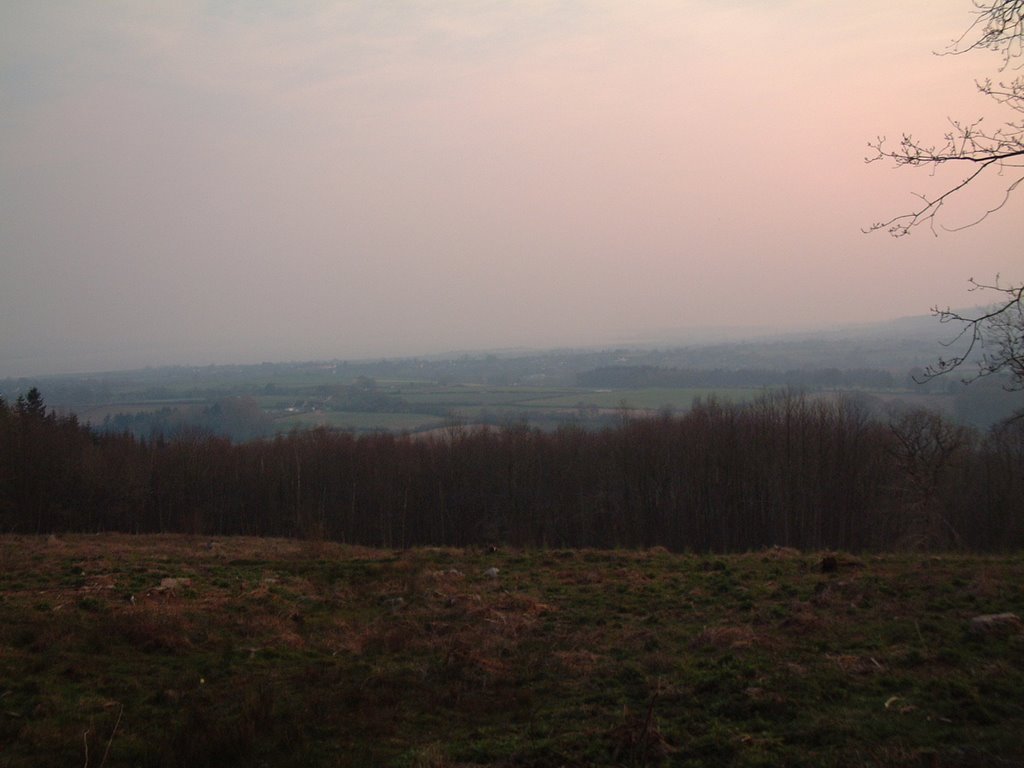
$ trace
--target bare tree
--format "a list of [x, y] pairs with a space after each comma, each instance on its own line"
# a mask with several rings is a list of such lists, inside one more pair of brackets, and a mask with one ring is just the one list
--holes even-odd
[[[1009, 119], [994, 129], [985, 128], [981, 119], [966, 123], [952, 119], [941, 143], [930, 143], [906, 133], [895, 146], [882, 137], [868, 144], [873, 151], [866, 162], [890, 161], [898, 167], [962, 167], [966, 172], [935, 194], [915, 194], [920, 203], [911, 210], [872, 224], [866, 231], [884, 230], [896, 237], [908, 236], [914, 229], [925, 224], [935, 236], [939, 228], [948, 231], [974, 226], [1004, 207], [1024, 181], [1024, 74], [994, 83], [990, 78], [976, 84], [979, 91], [1010, 111]], [[1000, 285], [998, 278], [991, 285], [971, 279], [972, 290], [997, 293], [997, 302], [975, 314], [964, 314], [948, 309], [932, 308], [941, 322], [962, 325], [951, 344], [961, 342], [966, 345], [962, 352], [940, 360], [925, 371], [928, 378], [959, 369], [969, 358], [979, 360], [977, 371], [964, 381], [999, 373], [1009, 373], [1011, 389], [1024, 389], [1024, 321], [1021, 304], [1024, 285]], [[974, 0], [974, 22], [941, 54], [956, 55], [983, 49], [997, 52], [1004, 58], [1000, 72], [1024, 67], [1024, 63], [1016, 63], [1024, 54], [1024, 0]], [[946, 227], [938, 221], [944, 205], [986, 177], [995, 175], [1005, 177], [1005, 192], [1000, 201], [975, 220], [957, 227]]]
[[899, 481], [895, 490], [902, 499], [903, 535], [906, 543], [926, 547], [936, 544], [948, 549], [949, 545], [961, 546], [963, 542], [960, 532], [953, 526], [945, 509], [952, 495], [948, 487], [953, 480], [955, 466], [962, 461], [971, 443], [971, 434], [968, 429], [948, 423], [936, 412], [919, 409], [894, 413], [890, 419], [890, 430], [894, 438], [890, 452], [900, 468]]
[[975, 0], [975, 20], [965, 32], [950, 45], [948, 52], [957, 53], [979, 49], [987, 49], [999, 52], [1004, 56], [1004, 69], [1014, 57], [1024, 53], [1024, 2], [1020, 0], [1004, 0], [986, 3]]
[[1000, 299], [986, 311], [971, 316], [949, 309], [933, 310], [941, 322], [959, 324], [961, 328], [949, 345], [963, 342], [964, 346], [958, 353], [939, 360], [926, 368], [924, 378], [931, 378], [959, 368], [977, 353], [977, 369], [963, 379], [965, 383], [983, 377], [1003, 372], [1009, 373], [1009, 379], [1005, 387], [1011, 390], [1024, 390], [1024, 297], [1024, 285], [1002, 286], [997, 281], [993, 284], [984, 284], [971, 279], [972, 290], [996, 292]]
[[[1016, 114], [995, 129], [986, 129], [981, 119], [967, 122], [952, 119], [941, 143], [929, 143], [907, 132], [895, 146], [882, 137], [868, 144], [874, 153], [866, 158], [866, 162], [890, 161], [898, 167], [932, 167], [955, 165], [966, 168], [965, 175], [936, 194], [916, 194], [921, 203], [911, 210], [871, 225], [867, 231], [885, 230], [897, 237], [908, 235], [917, 227], [926, 223], [935, 235], [937, 219], [945, 203], [964, 191], [984, 175], [1000, 174], [1008, 177], [1005, 194], [1000, 203], [973, 222], [951, 229], [961, 229], [978, 223], [1003, 207], [1024, 180], [1024, 74], [1011, 80], [994, 82], [990, 79], [975, 83], [979, 91]], [[989, 49], [1002, 53], [1003, 62], [1000, 72], [1013, 67], [1014, 60], [1024, 54], [1024, 0], [975, 0], [975, 20], [964, 34], [952, 42], [943, 55], [956, 55], [979, 49]]]

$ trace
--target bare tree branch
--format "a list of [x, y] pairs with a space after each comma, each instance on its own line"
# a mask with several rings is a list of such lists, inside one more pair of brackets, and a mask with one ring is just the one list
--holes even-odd
[[[884, 160], [892, 161], [896, 167], [937, 167], [948, 164], [968, 164], [973, 168], [962, 180], [935, 196], [916, 194], [925, 204], [909, 212], [873, 224], [863, 231], [870, 232], [884, 229], [894, 236], [901, 237], [907, 235], [920, 224], [927, 223], [935, 235], [935, 218], [946, 201], [966, 188], [984, 173], [991, 171], [1002, 174], [1010, 170], [1014, 177], [1008, 185], [1003, 203], [989, 211], [974, 223], [979, 223], [992, 213], [1001, 209], [1024, 178], [1024, 171], [1015, 174], [1013, 169], [1024, 169], [1024, 128], [1015, 123], [1007, 123], [990, 134], [981, 129], [982, 119], [969, 124], [950, 120], [951, 130], [946, 133], [943, 146], [926, 145], [909, 134], [904, 134], [896, 148], [887, 147], [885, 136], [867, 144], [876, 153], [864, 159], [868, 164]], [[998, 93], [1000, 98], [1014, 99], [1014, 108], [1024, 109], [1024, 80], [1015, 84], [1020, 96], [1015, 96], [1009, 91], [985, 91], [991, 84], [979, 84], [979, 89], [989, 94]]]
[[[885, 229], [896, 238], [910, 234], [910, 230], [927, 221], [933, 233], [937, 236], [934, 226], [935, 218], [947, 200], [965, 188], [993, 165], [1005, 159], [1024, 155], [1024, 149], [1005, 155], [999, 155], [983, 159], [965, 156], [944, 155], [933, 148], [925, 149], [918, 145], [909, 135], [905, 135], [900, 144], [900, 149], [891, 151], [884, 148], [884, 137], [878, 143], [868, 145], [877, 150], [877, 156], [865, 160], [870, 163], [882, 159], [891, 159], [898, 165], [936, 165], [957, 160], [974, 162], [978, 165], [970, 174], [958, 183], [935, 197], [914, 193], [924, 202], [923, 206], [908, 213], [898, 215], [888, 220], [874, 223], [862, 231], [869, 232]], [[1024, 177], [1023, 175], [1011, 184], [1007, 193], [1007, 198]], [[1006, 200], [996, 208], [985, 214], [979, 222], [1005, 205]]]
[[[1024, 119], [1009, 119], [991, 131], [985, 128], [982, 118], [968, 123], [952, 120], [941, 144], [931, 145], [905, 133], [897, 146], [890, 146], [883, 136], [868, 144], [874, 153], [864, 159], [869, 164], [887, 159], [898, 167], [929, 167], [933, 170], [948, 164], [967, 166], [966, 175], [936, 194], [915, 194], [922, 203], [909, 211], [869, 225], [864, 232], [884, 230], [896, 238], [908, 235], [916, 228], [925, 224], [936, 237], [938, 230], [957, 231], [976, 226], [1007, 206], [1024, 180]], [[998, 276], [992, 285], [970, 280], [972, 291], [990, 291], [999, 294], [997, 303], [972, 315], [936, 307], [932, 311], [941, 323], [961, 324], [960, 330], [946, 346], [963, 345], [961, 351], [926, 368], [924, 380], [976, 363], [978, 368], [962, 380], [966, 382], [997, 374], [1008, 374], [1007, 389], [1024, 390], [1024, 285], [1000, 285]], [[974, 20], [963, 34], [954, 40], [941, 55], [957, 55], [976, 50], [991, 50], [1003, 55], [1002, 72], [1024, 53], [1024, 0], [974, 0]], [[946, 202], [962, 196], [983, 177], [1008, 176], [1001, 201], [967, 224], [949, 227], [938, 221]], [[1010, 81], [994, 83], [991, 79], [975, 83], [980, 93], [1016, 113], [1024, 115], [1024, 74]]]
[[975, 220], [959, 227], [943, 227], [944, 230], [950, 232], [957, 232], [975, 226], [983, 221], [990, 215], [1002, 209], [1008, 202], [1012, 193], [1016, 190], [1017, 186], [1024, 180], [1024, 175], [1011, 183], [1006, 192], [1002, 200], [999, 204], [983, 213], [982, 216]]
[[[978, 223], [1004, 207], [1024, 176], [1024, 146], [1024, 120], [1009, 120], [992, 130], [987, 130], [982, 119], [967, 123], [953, 119], [940, 144], [921, 142], [911, 134], [904, 134], [898, 145], [892, 148], [883, 136], [868, 145], [874, 152], [864, 159], [869, 163], [887, 160], [898, 166], [937, 168], [950, 163], [976, 166], [959, 181], [936, 195], [916, 194], [924, 204], [910, 211], [873, 224], [864, 230], [870, 232], [883, 229], [897, 237], [908, 235], [916, 227], [926, 223], [936, 235], [936, 218], [946, 202], [958, 195], [984, 175], [1009, 173], [1011, 177], [1002, 203], [988, 211], [973, 223]], [[1004, 70], [1012, 60], [1024, 54], [1024, 0], [974, 0], [974, 20], [961, 36], [954, 40], [941, 55], [959, 55], [973, 50], [986, 49], [1002, 53]], [[1024, 115], [1024, 75], [1010, 81], [995, 83], [990, 79], [974, 83], [978, 90], [997, 104]], [[945, 229], [959, 230], [965, 227], [959, 226]]]
[[1009, 378], [1005, 388], [1009, 390], [1024, 390], [1024, 285], [1002, 287], [997, 280], [992, 284], [981, 283], [971, 278], [971, 291], [993, 291], [1001, 294], [999, 301], [977, 314], [969, 315], [950, 309], [933, 308], [933, 313], [941, 323], [959, 323], [963, 325], [954, 337], [945, 346], [953, 346], [962, 342], [967, 345], [958, 354], [945, 358], [926, 368], [923, 380], [950, 373], [977, 357], [977, 371], [961, 379], [966, 383], [995, 374], [1008, 373]]
[[1002, 53], [1004, 60], [1003, 68], [1007, 67], [1011, 60], [1024, 52], [1024, 0], [997, 0], [986, 2], [975, 1], [975, 19], [963, 34], [951, 42], [949, 46], [939, 55], [959, 55], [973, 50], [986, 49]]

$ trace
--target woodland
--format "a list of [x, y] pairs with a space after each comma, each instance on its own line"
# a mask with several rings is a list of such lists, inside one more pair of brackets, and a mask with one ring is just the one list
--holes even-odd
[[771, 546], [858, 551], [907, 549], [1013, 551], [1024, 547], [1024, 418], [1003, 422], [983, 434], [927, 410], [905, 410], [882, 422], [854, 399], [813, 399], [795, 391], [767, 392], [748, 404], [700, 400], [687, 413], [638, 418], [624, 412], [616, 426], [588, 431], [570, 424], [548, 432], [523, 423], [473, 427], [458, 425], [420, 435], [309, 430], [237, 444], [201, 431], [143, 440], [128, 433], [102, 433], [47, 408], [40, 392], [34, 388], [11, 404], [0, 401], [0, 531], [23, 534], [83, 532], [169, 533], [295, 537], [399, 549], [421, 546], [507, 545], [521, 547], [665, 548], [677, 552], [738, 552]]

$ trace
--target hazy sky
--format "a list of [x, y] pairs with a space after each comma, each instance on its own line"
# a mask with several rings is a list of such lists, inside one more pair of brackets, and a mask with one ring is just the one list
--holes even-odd
[[[924, 229], [903, 240], [861, 233], [861, 227], [900, 212], [942, 181], [922, 172], [864, 164], [868, 140], [909, 130], [940, 141], [948, 117], [1000, 116], [974, 88], [972, 80], [998, 73], [998, 55], [934, 56], [970, 22], [970, 0], [862, 0], [846, 3], [787, 0], [340, 2], [287, 0], [119, 2], [7, 0], [0, 4], [0, 376], [111, 369], [146, 365], [402, 355], [454, 350], [642, 341], [697, 327], [831, 325], [926, 313], [932, 304], [970, 305], [967, 277], [1023, 279], [1021, 201], [978, 228], [934, 237]], [[945, 223], [961, 225], [992, 204], [997, 191], [989, 188], [950, 208]]]

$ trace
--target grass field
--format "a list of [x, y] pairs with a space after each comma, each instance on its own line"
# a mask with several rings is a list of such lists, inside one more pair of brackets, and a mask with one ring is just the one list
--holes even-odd
[[10, 768], [45, 765], [123, 766], [208, 765], [336, 766], [607, 765], [754, 766], [1018, 766], [1024, 764], [1024, 640], [1019, 627], [983, 636], [968, 629], [976, 614], [1024, 612], [1024, 558], [908, 555], [837, 557], [838, 571], [822, 574], [822, 555], [779, 550], [725, 557], [674, 555], [665, 552], [416, 550], [396, 553], [329, 544], [271, 540], [101, 535], [54, 538], [0, 537], [0, 764]]
[[667, 407], [683, 410], [689, 409], [696, 398], [708, 399], [713, 397], [726, 402], [745, 402], [753, 399], [767, 390], [761, 388], [639, 388], [596, 391], [581, 390], [568, 395], [550, 396], [524, 401], [524, 404], [533, 407], [573, 407], [579, 404], [591, 405], [604, 409], [621, 407], [623, 403], [628, 409], [652, 410]]
[[519, 387], [500, 388], [476, 386], [443, 387], [439, 386], [396, 386], [397, 392], [406, 402], [434, 406], [488, 406], [517, 405], [552, 398], [568, 396], [577, 391], [563, 388]]
[[[131, 429], [147, 438], [153, 429], [168, 430], [167, 423], [193, 423], [237, 439], [317, 426], [356, 431], [420, 432], [435, 429], [451, 417], [467, 423], [497, 424], [525, 421], [546, 431], [568, 423], [599, 429], [613, 422], [621, 407], [642, 416], [667, 408], [679, 413], [688, 412], [696, 398], [738, 403], [751, 401], [769, 390], [761, 387], [646, 387], [595, 389], [554, 383], [541, 384], [525, 375], [520, 384], [481, 383], [481, 371], [473, 367], [465, 373], [475, 376], [460, 383], [434, 369], [435, 379], [423, 378], [413, 370], [406, 370], [407, 377], [383, 375], [375, 378], [357, 375], [361, 368], [337, 364], [311, 364], [190, 368], [125, 373], [99, 386], [86, 380], [81, 402], [58, 403], [58, 410], [74, 410], [82, 421], [101, 426], [107, 416], [114, 420], [113, 429]], [[955, 406], [953, 396], [915, 392], [854, 390], [854, 396], [915, 407], [930, 407], [951, 414]], [[235, 396], [246, 398], [277, 423], [271, 428], [258, 421], [258, 412], [247, 411], [251, 423], [245, 423], [237, 411], [226, 426], [204, 412]], [[144, 414], [168, 409], [178, 411], [168, 418], [143, 418]], [[836, 391], [814, 391], [812, 397], [836, 397]], [[131, 421], [115, 419], [119, 414], [136, 417]]]

